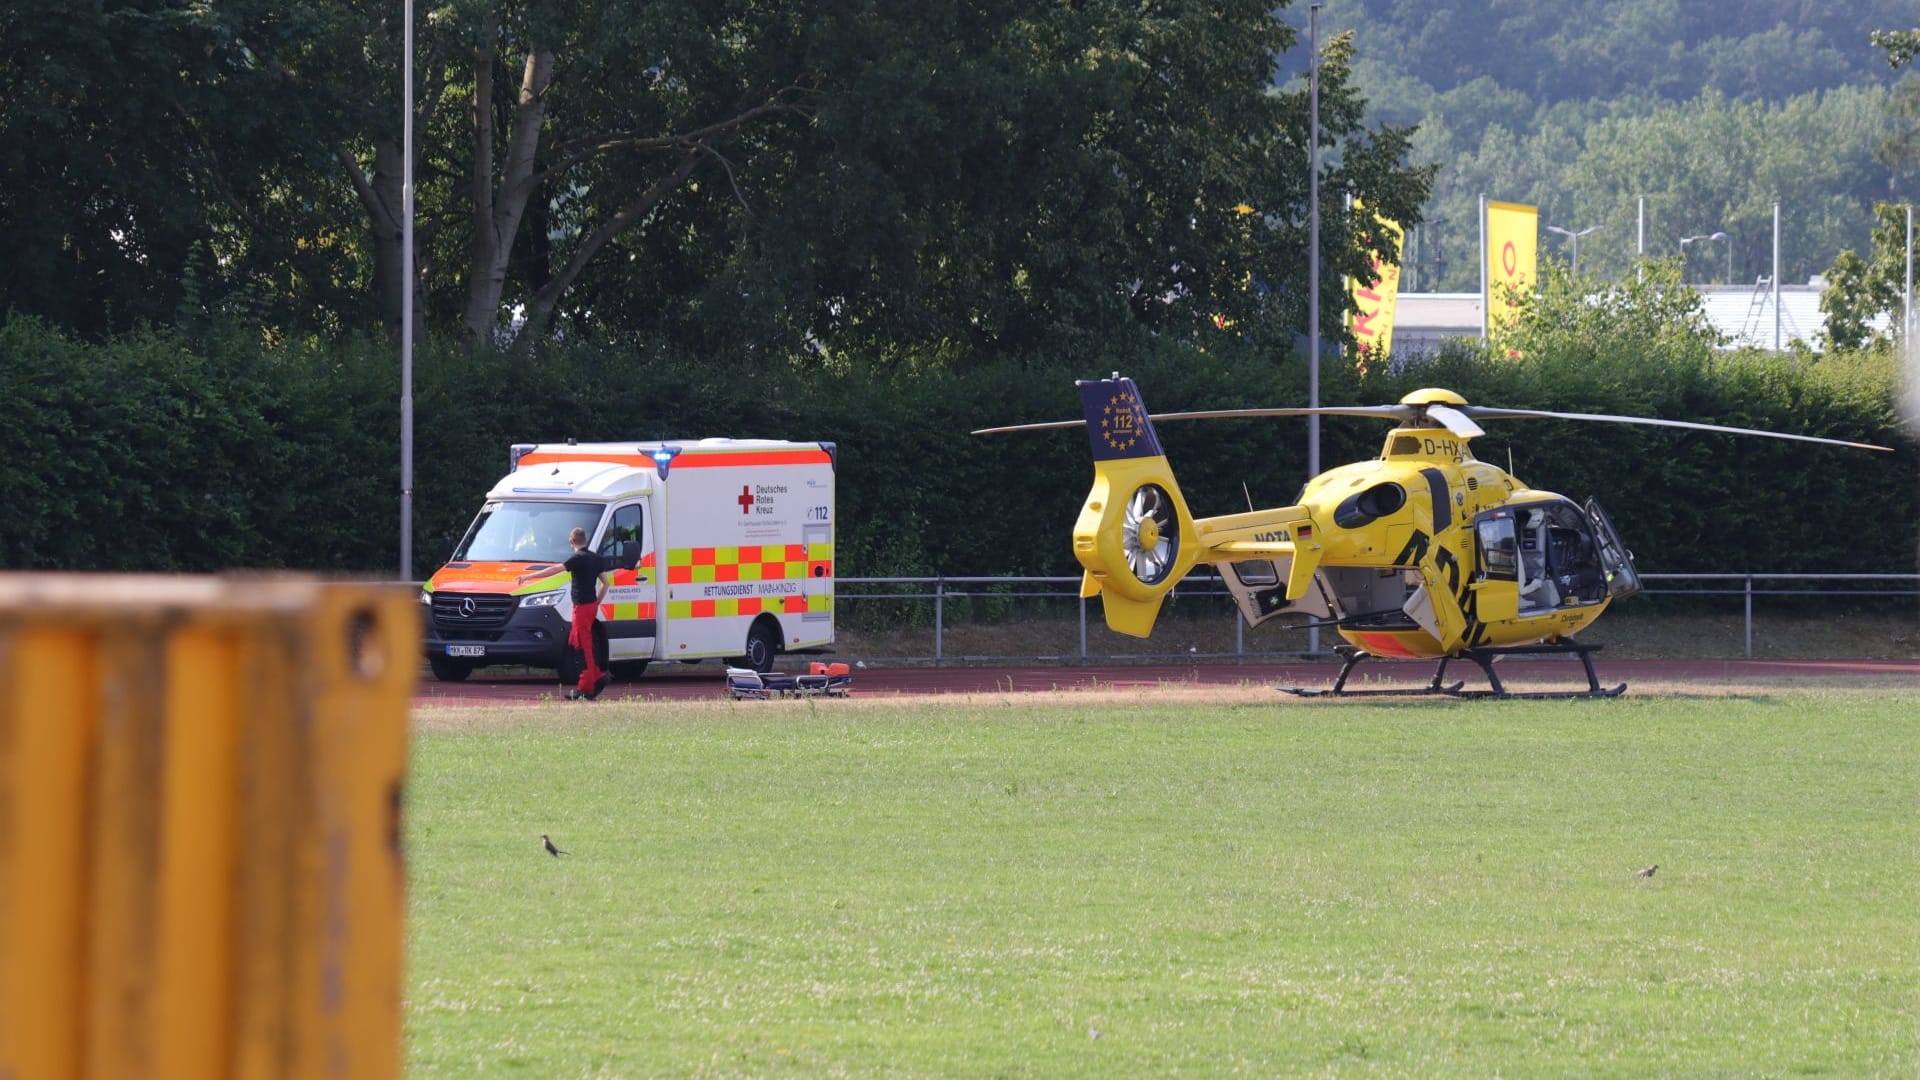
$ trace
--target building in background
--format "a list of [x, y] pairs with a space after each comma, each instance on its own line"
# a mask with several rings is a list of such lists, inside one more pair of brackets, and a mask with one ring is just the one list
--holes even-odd
[[[1405, 359], [1435, 353], [1444, 341], [1456, 338], [1480, 338], [1482, 322], [1480, 293], [1430, 293], [1402, 292], [1398, 301], [1392, 350], [1395, 357]], [[1770, 350], [1774, 343], [1774, 306], [1772, 289], [1764, 286], [1692, 285], [1701, 292], [1706, 315], [1728, 340], [1727, 348], [1751, 346]], [[1816, 278], [1814, 283], [1780, 287], [1780, 341], [1784, 347], [1797, 339], [1818, 350], [1818, 335], [1826, 319], [1818, 304], [1825, 283]], [[1887, 324], [1884, 315], [1873, 324], [1882, 328]]]

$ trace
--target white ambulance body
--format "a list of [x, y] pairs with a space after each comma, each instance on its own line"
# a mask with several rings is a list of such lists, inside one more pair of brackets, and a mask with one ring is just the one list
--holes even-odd
[[463, 540], [422, 592], [429, 609], [425, 654], [438, 678], [456, 680], [487, 664], [566, 668], [565, 642], [572, 612], [565, 561], [572, 527], [585, 528], [593, 549], [633, 565], [615, 572], [599, 613], [608, 659], [622, 675], [634, 675], [647, 661], [723, 658], [767, 671], [780, 652], [821, 651], [834, 642], [833, 559], [835, 516], [833, 443], [707, 439], [644, 443], [515, 445], [512, 472], [495, 484]]

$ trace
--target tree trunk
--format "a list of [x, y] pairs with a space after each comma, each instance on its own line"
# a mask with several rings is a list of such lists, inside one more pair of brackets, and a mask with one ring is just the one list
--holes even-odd
[[[376, 143], [372, 173], [368, 174], [344, 148], [336, 148], [336, 157], [340, 160], [365, 209], [374, 253], [373, 300], [385, 328], [398, 336], [402, 304], [401, 284], [403, 197], [402, 147], [396, 142], [384, 141]], [[415, 339], [423, 339], [425, 331], [424, 270], [416, 252], [413, 317]]]
[[515, 239], [528, 204], [540, 186], [535, 177], [535, 163], [553, 69], [552, 51], [535, 49], [526, 58], [504, 160], [500, 164], [497, 188], [495, 179], [494, 136], [491, 107], [496, 54], [489, 48], [475, 52], [475, 88], [472, 111], [475, 142], [471, 181], [473, 239], [470, 253], [465, 328], [472, 340], [486, 339], [498, 320]]
[[373, 168], [369, 181], [372, 198], [368, 210], [375, 254], [374, 290], [382, 324], [396, 334], [400, 325], [402, 302], [402, 224], [403, 196], [402, 149], [398, 143], [383, 141], [375, 145]]

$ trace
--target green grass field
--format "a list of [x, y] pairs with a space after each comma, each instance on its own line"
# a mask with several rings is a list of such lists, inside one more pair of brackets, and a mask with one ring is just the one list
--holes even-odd
[[[408, 803], [411, 887], [407, 1052], [410, 1076], [867, 1075], [1037, 1076], [1300, 1075], [1492, 1076], [1915, 1075], [1920, 1065], [1920, 733], [1911, 692], [1787, 692], [1749, 697], [1628, 697], [1614, 701], [1363, 704], [1221, 699], [1173, 691], [1143, 695], [940, 703], [613, 704], [420, 713]], [[574, 854], [554, 860], [539, 849], [544, 832]]]

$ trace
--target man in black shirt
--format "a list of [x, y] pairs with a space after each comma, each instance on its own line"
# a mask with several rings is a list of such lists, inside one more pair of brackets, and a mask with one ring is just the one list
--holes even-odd
[[615, 562], [587, 549], [587, 534], [583, 528], [574, 528], [568, 540], [575, 551], [563, 564], [571, 576], [570, 598], [574, 607], [568, 645], [581, 650], [584, 660], [579, 680], [571, 698], [591, 700], [597, 698], [612, 677], [599, 668], [595, 652], [593, 633], [601, 601], [607, 589], [605, 574], [617, 568]]

